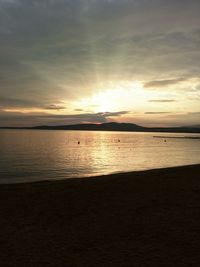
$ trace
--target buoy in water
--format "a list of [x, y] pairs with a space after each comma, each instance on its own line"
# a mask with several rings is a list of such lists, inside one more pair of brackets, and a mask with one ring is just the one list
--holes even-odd
[[78, 146], [80, 143], [80, 141], [78, 141]]

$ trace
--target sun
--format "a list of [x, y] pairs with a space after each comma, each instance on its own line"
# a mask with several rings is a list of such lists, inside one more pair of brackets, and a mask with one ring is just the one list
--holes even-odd
[[107, 89], [107, 90], [100, 92], [94, 95], [91, 100], [96, 106], [96, 108], [95, 106], [96, 111], [101, 112], [109, 112], [114, 111], [117, 107], [117, 103], [118, 103], [117, 99], [119, 98], [120, 93], [118, 90], [114, 89]]
[[80, 108], [80, 109], [89, 110], [93, 112], [113, 112], [121, 110], [126, 110], [131, 108], [139, 102], [144, 101], [145, 97], [144, 91], [140, 83], [133, 82], [127, 82], [115, 82], [104, 84], [100, 86], [93, 90], [95, 92], [89, 97], [81, 98], [77, 103], [76, 101], [76, 106]]
[[115, 111], [117, 108], [119, 102], [120, 96], [123, 93], [115, 88], [111, 89], [105, 89], [94, 94], [90, 97], [86, 98], [82, 98], [79, 103], [79, 104], [82, 108], [86, 108], [86, 107], [90, 109], [94, 112], [108, 112]]

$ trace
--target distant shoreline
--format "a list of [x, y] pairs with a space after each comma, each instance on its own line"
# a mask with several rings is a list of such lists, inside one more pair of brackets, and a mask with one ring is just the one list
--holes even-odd
[[66, 130], [85, 131], [98, 131], [129, 132], [149, 132], [170, 133], [196, 133], [196, 134], [200, 133], [200, 127], [164, 127], [145, 127], [138, 125], [130, 123], [120, 123], [110, 122], [112, 123], [92, 124], [84, 124], [68, 125], [50, 126], [46, 126], [24, 127], [0, 127], [0, 129], [19, 130], [63, 130], [68, 131]]
[[155, 138], [170, 139], [200, 139], [200, 135], [199, 137], [195, 136], [152, 136]]

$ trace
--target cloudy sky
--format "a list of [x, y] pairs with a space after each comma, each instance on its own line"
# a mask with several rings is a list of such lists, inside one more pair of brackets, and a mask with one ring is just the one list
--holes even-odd
[[200, 0], [0, 0], [0, 126], [19, 126], [69, 124], [91, 122], [99, 123], [108, 121], [131, 122], [147, 126], [164, 126], [193, 125], [200, 124]]

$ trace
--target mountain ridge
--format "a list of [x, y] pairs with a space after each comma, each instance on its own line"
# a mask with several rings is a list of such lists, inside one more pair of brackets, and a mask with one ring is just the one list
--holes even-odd
[[0, 129], [22, 129], [43, 130], [76, 130], [95, 131], [116, 131], [137, 132], [163, 132], [184, 133], [200, 133], [200, 128], [198, 127], [189, 126], [177, 127], [146, 127], [131, 123], [127, 123], [107, 122], [109, 123], [95, 124], [86, 123], [84, 124], [60, 125], [51, 126], [47, 125], [36, 126], [32, 127], [0, 127]]

